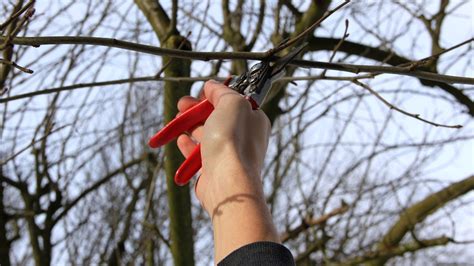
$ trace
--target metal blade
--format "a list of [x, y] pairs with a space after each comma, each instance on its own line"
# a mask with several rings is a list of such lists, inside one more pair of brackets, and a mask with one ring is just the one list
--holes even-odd
[[272, 64], [273, 71], [272, 72], [272, 77], [277, 76], [278, 76], [278, 73], [283, 72], [283, 71], [287, 64], [293, 60], [307, 45], [307, 43], [305, 42], [294, 49], [286, 55], [280, 58]]

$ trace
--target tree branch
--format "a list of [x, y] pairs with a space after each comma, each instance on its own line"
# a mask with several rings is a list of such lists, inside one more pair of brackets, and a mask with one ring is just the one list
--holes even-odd
[[[274, 61], [280, 58], [276, 56], [268, 57], [268, 52], [196, 52], [192, 51], [163, 48], [106, 38], [86, 37], [60, 36], [62, 37], [31, 37], [13, 38], [12, 43], [20, 45], [30, 45], [35, 46], [42, 45], [65, 44], [72, 44], [95, 45], [113, 47], [156, 55], [173, 57], [187, 59], [202, 60], [207, 61], [215, 59], [236, 59], [259, 60], [269, 60]], [[324, 62], [304, 60], [295, 60], [289, 64], [295, 66], [313, 68], [336, 70], [354, 73], [381, 73], [405, 75], [438, 82], [467, 84], [474, 85], [474, 78], [463, 77], [439, 74], [418, 70], [414, 70], [404, 67], [375, 66]], [[1, 41], [6, 37], [0, 37]]]
[[140, 157], [132, 160], [113, 171], [109, 173], [97, 181], [92, 185], [80, 193], [77, 197], [72, 200], [67, 202], [64, 207], [61, 213], [58, 214], [54, 219], [53, 225], [56, 223], [65, 215], [82, 199], [110, 180], [113, 177], [123, 172], [130, 167], [131, 167], [140, 163], [144, 160], [144, 157]]
[[[421, 222], [429, 215], [433, 213], [451, 201], [469, 192], [474, 189], [474, 174], [458, 182], [454, 183], [439, 191], [430, 195], [408, 208], [400, 214], [399, 220], [394, 224], [383, 238], [378, 244], [377, 247], [378, 252], [386, 252], [395, 248], [407, 233], [414, 229], [415, 225]], [[375, 264], [380, 265], [386, 262], [389, 258], [377, 258]]]
[[35, 2], [35, 0], [30, 0], [28, 3], [19, 10], [10, 16], [4, 23], [0, 24], [0, 32], [4, 31], [7, 26], [11, 23], [32, 6]]
[[135, 4], [139, 7], [150, 23], [150, 24], [159, 37], [159, 39], [163, 41], [166, 37], [170, 31], [171, 20], [170, 19], [162, 7], [157, 0], [134, 0]]
[[389, 102], [384, 98], [377, 92], [371, 88], [366, 84], [355, 79], [354, 78], [353, 83], [367, 90], [368, 91], [377, 98], [388, 107], [392, 110], [398, 111], [399, 112], [405, 115], [416, 119], [434, 126], [436, 127], [455, 128], [460, 128], [463, 126], [458, 124], [456, 125], [450, 125], [440, 124], [423, 118], [418, 114], [411, 113], [401, 109], [394, 105]]
[[[296, 32], [300, 32], [299, 34], [275, 48], [268, 51], [268, 54], [271, 55], [275, 54], [293, 45], [299, 41], [305, 38], [317, 28], [320, 24], [334, 13], [346, 5], [350, 2], [350, 0], [346, 0], [333, 9], [328, 11], [322, 16], [308, 27], [308, 23], [315, 18], [318, 18], [313, 13], [319, 10], [317, 1], [313, 1], [311, 6], [309, 7], [307, 12], [303, 16], [302, 23], [298, 23], [298, 27], [305, 30], [296, 30]], [[305, 17], [309, 17], [306, 20]]]
[[437, 246], [443, 246], [448, 244], [454, 242], [452, 239], [444, 236], [432, 239], [421, 240], [402, 245], [399, 245], [389, 250], [381, 251], [370, 252], [364, 255], [365, 256], [358, 257], [344, 261], [343, 262], [344, 265], [358, 265], [362, 264], [371, 265], [383, 265], [376, 262], [378, 260], [387, 260], [394, 257], [403, 255], [406, 253], [412, 253], [424, 249]]
[[[188, 83], [200, 81], [205, 81], [212, 79], [219, 81], [224, 81], [229, 78], [226, 76], [222, 77], [216, 76], [188, 77], [161, 77], [157, 78], [155, 74], [152, 76], [147, 76], [132, 78], [121, 79], [97, 82], [85, 83], [79, 83], [72, 85], [53, 88], [43, 89], [36, 91], [15, 95], [4, 98], [0, 98], [0, 103], [4, 103], [32, 97], [66, 91], [70, 91], [80, 89], [97, 87], [100, 88], [104, 88], [108, 86], [140, 82], [161, 81], [183, 83]], [[354, 80], [354, 77], [350, 77], [326, 76], [322, 77], [320, 75], [316, 76], [294, 77], [282, 77], [274, 82], [304, 81], [305, 80], [326, 80], [349, 81]], [[365, 76], [357, 76], [356, 79], [373, 78], [369, 75]]]
[[303, 218], [301, 222], [301, 224], [285, 233], [281, 234], [280, 239], [283, 242], [287, 242], [287, 241], [296, 237], [302, 232], [311, 227], [322, 224], [326, 222], [331, 218], [338, 215], [345, 213], [349, 209], [349, 205], [343, 203], [342, 206], [335, 209], [328, 213], [321, 216], [317, 218]]
[[[338, 50], [347, 54], [356, 55], [395, 66], [405, 65], [414, 62], [410, 60], [399, 55], [392, 51], [387, 51], [374, 47], [345, 40], [340, 46]], [[427, 79], [419, 78], [421, 84], [430, 87], [438, 87], [450, 94], [460, 103], [467, 107], [468, 113], [472, 116], [474, 116], [474, 102], [460, 90], [449, 84], [443, 81], [435, 81]], [[335, 38], [315, 37], [310, 37], [308, 40], [308, 49], [312, 51], [331, 50], [339, 43], [340, 39]], [[430, 71], [429, 67], [421, 66], [416, 68], [423, 71]]]
[[10, 61], [0, 58], [0, 64], [10, 65], [10, 66], [14, 67], [23, 72], [28, 74], [32, 74], [33, 72], [33, 70], [23, 67], [14, 62]]

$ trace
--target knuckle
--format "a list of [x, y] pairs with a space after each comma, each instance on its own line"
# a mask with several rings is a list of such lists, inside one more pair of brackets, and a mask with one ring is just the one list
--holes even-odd
[[207, 135], [204, 144], [203, 142], [203, 147], [205, 146], [206, 151], [210, 151], [213, 153], [218, 153], [224, 149], [226, 147], [234, 142], [237, 136], [232, 132], [224, 131], [213, 131], [213, 132]]
[[232, 92], [228, 92], [228, 93], [223, 94], [220, 99], [220, 103], [221, 101], [226, 107], [233, 108], [238, 108], [240, 109], [250, 105], [250, 103], [240, 95]]

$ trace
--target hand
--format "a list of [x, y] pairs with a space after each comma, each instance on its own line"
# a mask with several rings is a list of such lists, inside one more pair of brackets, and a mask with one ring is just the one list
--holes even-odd
[[[258, 192], [259, 196], [263, 197], [261, 190], [260, 175], [271, 129], [269, 120], [261, 110], [252, 110], [251, 104], [238, 93], [215, 81], [207, 81], [204, 87], [204, 96], [213, 104], [215, 109], [203, 126], [194, 129], [191, 133], [191, 137], [187, 135], [181, 135], [178, 139], [178, 146], [186, 158], [197, 144], [194, 140], [201, 142], [202, 166], [202, 174], [196, 186], [196, 193], [198, 198], [211, 217], [215, 214], [216, 208], [220, 203], [239, 193]], [[179, 112], [183, 112], [200, 101], [195, 98], [187, 96], [182, 98], [178, 103]]]
[[[178, 146], [184, 155], [188, 156], [197, 144], [193, 139], [201, 143], [202, 173], [195, 187], [196, 195], [207, 212], [211, 217], [213, 225], [215, 254], [215, 260], [218, 262], [233, 251], [245, 245], [260, 241], [280, 242], [264, 197], [260, 175], [268, 143], [270, 131], [270, 122], [264, 113], [260, 110], [253, 110], [250, 103], [239, 94], [222, 84], [212, 81], [207, 81], [204, 87], [204, 95], [213, 104], [215, 109], [203, 126], [196, 128], [191, 132], [192, 138], [187, 135], [181, 135], [178, 139]], [[184, 97], [178, 103], [178, 109], [182, 112], [199, 102], [196, 98]]]

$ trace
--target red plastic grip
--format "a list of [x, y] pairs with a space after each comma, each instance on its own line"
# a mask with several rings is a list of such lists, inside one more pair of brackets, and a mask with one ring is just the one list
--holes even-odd
[[193, 176], [198, 172], [202, 165], [201, 156], [200, 144], [197, 144], [197, 145], [192, 152], [181, 165], [176, 172], [174, 179], [175, 183], [180, 186], [182, 186], [186, 185]]
[[[150, 138], [148, 143], [151, 148], [156, 148], [164, 145], [176, 138], [181, 134], [192, 129], [205, 122], [214, 109], [213, 105], [206, 99], [187, 110], [167, 124], [167, 125]], [[186, 185], [194, 175], [198, 172], [202, 165], [200, 144], [198, 144], [191, 153], [181, 165], [176, 172], [174, 180], [177, 185], [182, 186]], [[253, 109], [255, 110], [259, 109], [259, 104], [252, 98], [247, 95], [246, 99], [250, 102]], [[223, 83], [228, 86], [230, 78]]]
[[176, 138], [181, 134], [205, 122], [214, 109], [213, 105], [206, 99], [187, 110], [167, 124], [167, 125], [150, 138], [148, 145], [152, 148], [156, 148], [164, 145]]

